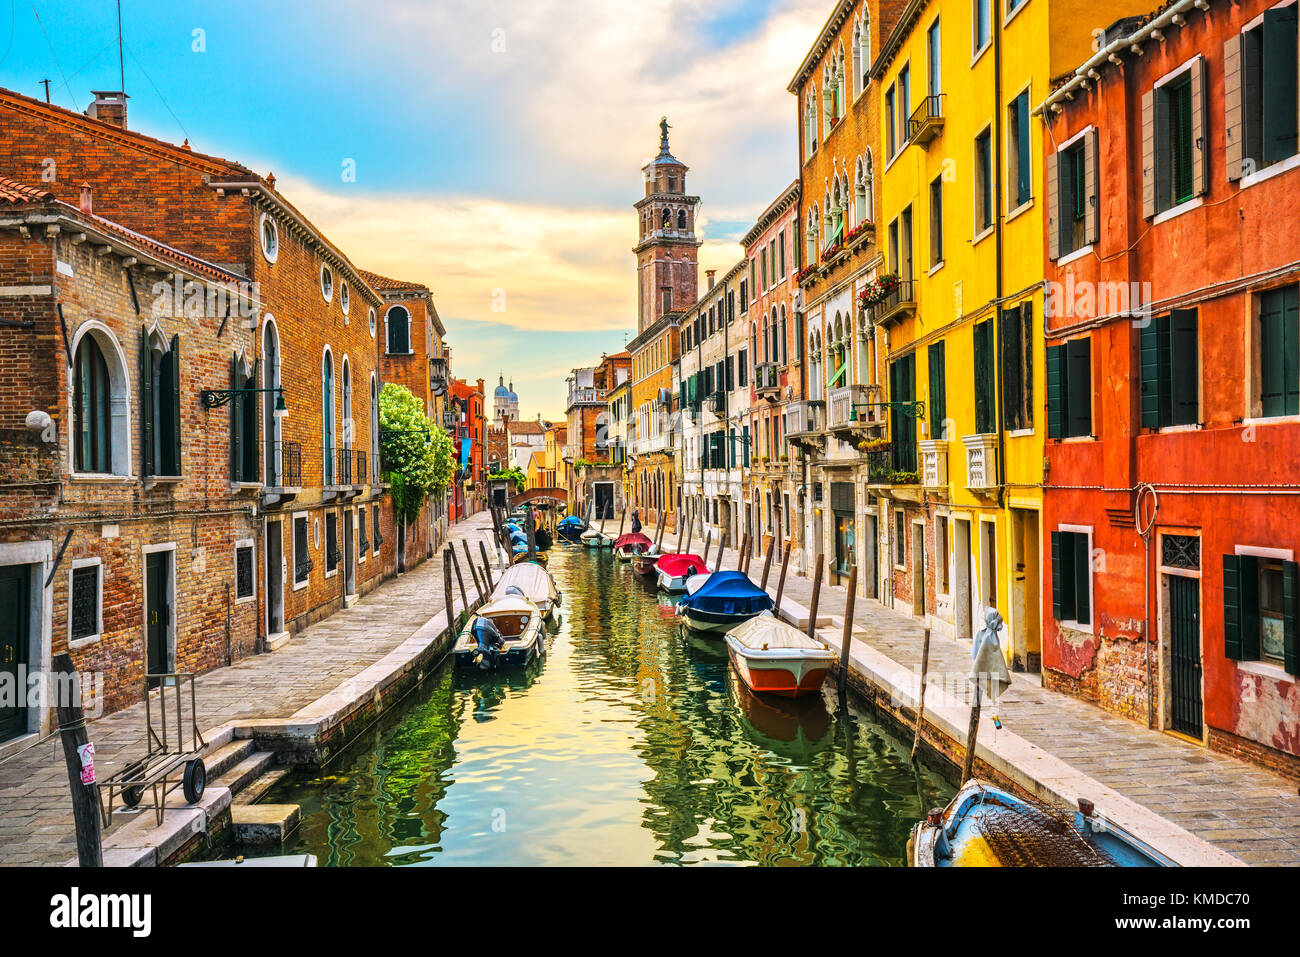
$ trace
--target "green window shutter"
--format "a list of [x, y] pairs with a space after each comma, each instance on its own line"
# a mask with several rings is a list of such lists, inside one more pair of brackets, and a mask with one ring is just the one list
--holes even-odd
[[1242, 660], [1241, 620], [1240, 607], [1240, 564], [1238, 556], [1225, 553], [1222, 557], [1223, 573], [1224, 629], [1224, 649], [1225, 657], [1232, 660]]
[[[239, 465], [241, 458], [242, 432], [242, 417], [238, 414], [240, 407], [240, 397], [237, 395], [232, 398], [230, 420], [230, 470], [231, 480], [237, 482], [239, 474]], [[238, 354], [232, 354], [230, 366], [230, 388], [235, 389], [239, 387], [238, 372]]]
[[1065, 593], [1066, 584], [1073, 581], [1073, 577], [1065, 567], [1066, 553], [1072, 554], [1064, 545], [1062, 532], [1052, 531], [1050, 535], [1052, 566], [1052, 607], [1053, 617], [1057, 622], [1066, 620], [1064, 608], [1073, 606], [1073, 598]]
[[1088, 535], [1080, 533], [1072, 533], [1073, 541], [1075, 582], [1074, 587], [1075, 606], [1074, 619], [1079, 624], [1090, 624], [1091, 559]]
[[1244, 660], [1258, 660], [1260, 656], [1260, 630], [1258, 588], [1259, 582], [1258, 559], [1252, 556], [1238, 556], [1240, 572], [1239, 589], [1240, 606], [1239, 617], [1241, 628], [1241, 652]]
[[944, 422], [946, 418], [946, 391], [945, 362], [946, 346], [942, 340], [929, 346], [928, 351], [929, 375], [929, 391], [930, 439], [944, 439]]
[[1022, 326], [1019, 306], [1000, 310], [998, 314], [1001, 344], [1003, 398], [1007, 428], [1013, 430], [1023, 428], [1023, 399], [1022, 356], [1023, 348], [1021, 340]]
[[1022, 394], [1024, 420], [1022, 424], [1023, 428], [1034, 428], [1034, 357], [1035, 345], [1033, 307], [1033, 300], [1026, 300], [1021, 305], [1021, 316]]
[[986, 320], [974, 326], [974, 367], [976, 432], [981, 434], [993, 432], [993, 377], [991, 367], [993, 356], [991, 337], [992, 330], [991, 320]]
[[1284, 342], [1283, 385], [1285, 414], [1292, 415], [1300, 414], [1300, 287], [1293, 285], [1281, 289], [1283, 329], [1285, 337]]
[[1150, 318], [1146, 325], [1139, 330], [1139, 345], [1141, 376], [1141, 424], [1143, 428], [1157, 429], [1161, 427], [1161, 410], [1164, 403], [1160, 374], [1162, 366], [1160, 344], [1159, 327], [1165, 317]]
[[1300, 410], [1300, 318], [1297, 314], [1297, 286], [1290, 286], [1264, 293], [1261, 297], [1260, 318], [1261, 395], [1262, 415], [1267, 416], [1297, 414]]
[[1046, 381], [1048, 424], [1048, 438], [1059, 439], [1065, 437], [1065, 394], [1064, 385], [1065, 345], [1046, 347]]
[[1177, 425], [1195, 424], [1199, 420], [1198, 381], [1198, 326], [1196, 310], [1175, 310], [1169, 318], [1170, 370], [1171, 399], [1170, 404], [1170, 423]]
[[1264, 81], [1261, 85], [1262, 103], [1262, 136], [1263, 164], [1267, 165], [1295, 154], [1297, 148], [1297, 9], [1295, 5], [1264, 11], [1262, 52]]
[[180, 392], [181, 366], [179, 352], [179, 335], [174, 335], [171, 340], [169, 356], [170, 360], [170, 394], [169, 398], [172, 415], [172, 429], [169, 437], [171, 454], [171, 475], [181, 475], [181, 465], [182, 425], [180, 407]]
[[1287, 672], [1293, 675], [1300, 675], [1300, 637], [1297, 626], [1298, 608], [1300, 601], [1300, 567], [1295, 562], [1287, 561], [1283, 564], [1284, 653], [1284, 665]]
[[154, 416], [152, 355], [147, 330], [142, 327], [140, 335], [140, 391], [142, 410], [142, 475], [151, 476], [155, 474], [154, 463]]
[[748, 425], [744, 425], [742, 433], [743, 437], [743, 463], [745, 468], [750, 468], [750, 430]]
[[1066, 358], [1065, 383], [1067, 391], [1066, 406], [1067, 413], [1066, 434], [1073, 436], [1087, 436], [1091, 434], [1091, 393], [1090, 338], [1080, 338], [1066, 342]]

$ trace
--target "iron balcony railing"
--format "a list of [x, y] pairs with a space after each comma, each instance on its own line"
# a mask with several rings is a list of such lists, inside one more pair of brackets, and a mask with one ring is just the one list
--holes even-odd
[[887, 293], [883, 300], [873, 304], [870, 311], [873, 323], [882, 324], [915, 311], [916, 306], [915, 295], [915, 281], [909, 278], [900, 280], [896, 286]]
[[607, 395], [607, 390], [592, 388], [574, 388], [569, 390], [568, 399], [568, 406], [580, 404], [600, 404], [605, 402]]
[[908, 122], [908, 131], [909, 141], [924, 147], [942, 132], [944, 124], [944, 93], [927, 95], [912, 114]]
[[294, 441], [281, 441], [274, 444], [274, 452], [269, 463], [268, 480], [267, 484], [272, 487], [300, 487], [302, 483], [302, 463], [301, 444]]

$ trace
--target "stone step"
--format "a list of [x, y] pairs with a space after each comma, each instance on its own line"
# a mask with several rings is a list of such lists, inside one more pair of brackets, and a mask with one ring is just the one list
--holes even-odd
[[256, 803], [263, 797], [283, 778], [289, 774], [291, 769], [285, 766], [276, 766], [266, 771], [257, 778], [244, 786], [235, 799], [235, 803], [242, 804]]
[[281, 846], [298, 826], [300, 814], [300, 805], [250, 804], [231, 806], [231, 824], [235, 841], [241, 845]]
[[213, 786], [229, 788], [233, 797], [239, 793], [258, 778], [274, 764], [276, 757], [274, 753], [258, 751], [253, 753], [228, 770], [219, 778], [211, 782]]
[[213, 782], [231, 768], [246, 758], [254, 752], [255, 748], [254, 742], [250, 739], [233, 740], [203, 755], [203, 759], [208, 780]]

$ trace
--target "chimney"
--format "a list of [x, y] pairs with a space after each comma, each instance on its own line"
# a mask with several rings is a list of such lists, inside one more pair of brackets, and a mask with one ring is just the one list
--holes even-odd
[[716, 280], [716, 269], [710, 269], [706, 271], [707, 283], [708, 289], [714, 288]]
[[120, 91], [92, 91], [95, 99], [85, 112], [86, 116], [122, 129], [127, 129], [127, 95]]
[[79, 206], [80, 211], [84, 214], [89, 215], [93, 215], [93, 192], [89, 183], [82, 183], [81, 188]]

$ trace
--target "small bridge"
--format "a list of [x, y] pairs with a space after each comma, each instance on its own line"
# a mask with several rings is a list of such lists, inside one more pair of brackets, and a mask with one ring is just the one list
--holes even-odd
[[526, 490], [512, 497], [511, 502], [512, 507], [527, 504], [533, 502], [551, 502], [557, 504], [568, 504], [568, 493], [566, 489], [560, 488], [535, 488]]

